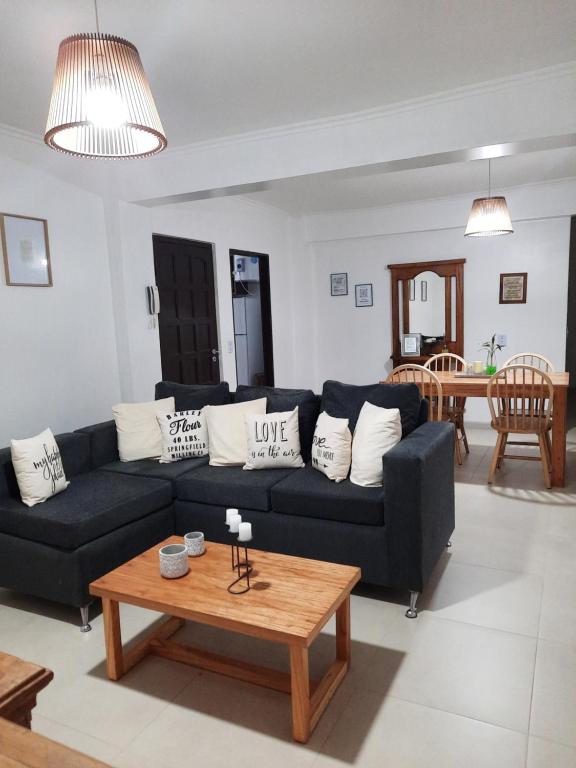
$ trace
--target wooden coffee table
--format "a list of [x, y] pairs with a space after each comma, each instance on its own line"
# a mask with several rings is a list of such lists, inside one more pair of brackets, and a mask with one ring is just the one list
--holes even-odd
[[[350, 592], [361, 577], [360, 568], [252, 550], [248, 552], [254, 569], [251, 579], [252, 589], [243, 595], [232, 595], [226, 590], [232, 579], [230, 546], [207, 542], [205, 555], [190, 559], [190, 572], [180, 579], [168, 580], [160, 577], [158, 551], [165, 544], [182, 542], [180, 537], [171, 537], [91, 584], [89, 593], [102, 598], [108, 675], [110, 679], [117, 680], [147, 655], [152, 654], [291, 694], [293, 739], [305, 743], [345, 675], [350, 663]], [[184, 619], [288, 645], [290, 658], [290, 674], [248, 663], [179, 643], [169, 639], [183, 624]], [[122, 602], [169, 614], [169, 618], [128, 651], [122, 649], [119, 606]], [[336, 613], [336, 658], [321, 681], [311, 682], [309, 678], [309, 647], [327, 622]]]

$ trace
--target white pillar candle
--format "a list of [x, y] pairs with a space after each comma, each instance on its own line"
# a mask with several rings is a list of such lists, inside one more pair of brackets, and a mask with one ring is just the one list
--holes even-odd
[[250, 541], [252, 538], [252, 527], [251, 523], [247, 522], [243, 522], [239, 524], [239, 535], [238, 537], [239, 541]]
[[236, 516], [239, 514], [237, 508], [230, 508], [226, 509], [226, 524], [229, 524], [232, 517]]
[[242, 517], [238, 514], [231, 517], [229, 523], [229, 529], [231, 533], [239, 533], [239, 527], [242, 521]]

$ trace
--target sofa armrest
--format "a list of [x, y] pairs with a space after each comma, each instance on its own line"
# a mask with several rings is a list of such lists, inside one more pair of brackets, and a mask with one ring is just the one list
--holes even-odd
[[447, 544], [454, 528], [454, 426], [448, 422], [427, 422], [412, 432], [383, 457], [384, 518], [387, 529], [387, 542], [392, 581], [400, 585], [411, 584], [410, 589], [421, 591], [435, 565]]
[[114, 420], [100, 423], [80, 428], [76, 432], [89, 435], [90, 445], [91, 469], [96, 469], [106, 464], [114, 462], [119, 460], [116, 425]]

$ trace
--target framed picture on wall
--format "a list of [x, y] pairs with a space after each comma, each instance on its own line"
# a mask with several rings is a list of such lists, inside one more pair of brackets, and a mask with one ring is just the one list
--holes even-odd
[[12, 286], [52, 287], [52, 277], [49, 248], [47, 223], [46, 219], [41, 219], [9, 214], [0, 214], [0, 237], [3, 256], [6, 284]]
[[356, 307], [373, 307], [373, 288], [372, 284], [357, 284], [355, 287], [355, 301]]
[[331, 291], [331, 296], [344, 296], [348, 295], [348, 273], [334, 273], [330, 275]]
[[526, 303], [527, 289], [527, 272], [521, 273], [500, 273], [500, 281], [499, 304], [519, 304]]

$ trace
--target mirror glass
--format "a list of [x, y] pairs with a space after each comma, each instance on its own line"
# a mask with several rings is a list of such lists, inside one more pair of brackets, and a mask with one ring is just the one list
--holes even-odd
[[411, 333], [421, 333], [424, 339], [441, 339], [445, 337], [445, 280], [433, 271], [425, 271], [418, 274], [409, 284], [409, 329]]

